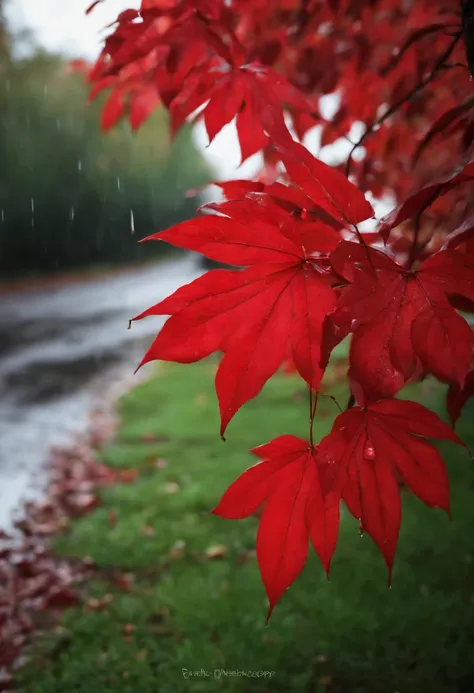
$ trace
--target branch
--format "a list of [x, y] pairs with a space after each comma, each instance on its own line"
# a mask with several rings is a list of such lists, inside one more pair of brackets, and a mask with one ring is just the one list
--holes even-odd
[[462, 18], [462, 32], [464, 40], [466, 56], [469, 69], [471, 76], [474, 77], [474, 0], [462, 0], [461, 16]]
[[383, 116], [371, 124], [359, 139], [353, 146], [349, 154], [346, 166], [346, 176], [349, 177], [354, 153], [363, 143], [368, 136], [372, 134], [377, 129], [402, 106], [409, 101], [421, 90], [425, 88], [442, 69], [446, 60], [448, 60], [461, 37], [462, 33], [458, 32], [451, 43], [438, 60], [429, 74], [424, 78], [407, 94], [390, 107]]

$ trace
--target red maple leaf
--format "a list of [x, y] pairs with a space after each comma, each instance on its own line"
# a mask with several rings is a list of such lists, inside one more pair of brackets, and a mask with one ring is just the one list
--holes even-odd
[[429, 185], [415, 192], [407, 198], [391, 212], [383, 218], [379, 231], [380, 235], [387, 240], [392, 229], [408, 219], [418, 217], [440, 197], [444, 195], [460, 184], [472, 181], [474, 180], [474, 161], [469, 160], [465, 165], [459, 168], [451, 175], [442, 177]]
[[319, 476], [326, 471], [326, 465], [319, 462], [318, 450], [307, 442], [294, 436], [284, 435], [251, 451], [263, 461], [246, 470], [227, 490], [213, 513], [227, 519], [240, 519], [250, 516], [265, 502], [259, 526], [256, 545], [258, 563], [270, 604], [268, 619], [277, 602], [288, 587], [300, 574], [307, 559], [309, 538], [328, 575], [332, 555], [336, 546], [339, 523], [339, 502], [337, 498], [333, 503], [330, 496], [323, 498]]
[[416, 271], [405, 269], [381, 252], [344, 240], [330, 256], [333, 269], [351, 285], [342, 290], [337, 309], [329, 319], [337, 344], [349, 333], [353, 333], [350, 351], [350, 376], [361, 385], [367, 397], [374, 399], [392, 396], [415, 374], [422, 371], [433, 374], [442, 381], [457, 383], [462, 387], [470, 364], [474, 342], [472, 329], [450, 304], [447, 297], [456, 294], [474, 301], [474, 285], [473, 278], [474, 256], [446, 250], [434, 254], [420, 265]]
[[[276, 204], [294, 215], [307, 222], [322, 221], [326, 224], [336, 229], [344, 228], [344, 222], [336, 219], [321, 206], [315, 204], [312, 198], [297, 187], [285, 185], [280, 182], [274, 182], [270, 184], [247, 180], [232, 180], [230, 181], [215, 181], [209, 185], [217, 185], [228, 200], [249, 197], [255, 199], [264, 199], [268, 197]], [[350, 195], [354, 196], [355, 192], [352, 187]], [[264, 193], [264, 197], [259, 197], [260, 193]]]
[[320, 344], [323, 319], [335, 307], [335, 296], [330, 280], [318, 266], [315, 254], [320, 249], [327, 254], [337, 243], [337, 232], [321, 223], [307, 226], [276, 205], [246, 198], [242, 200], [221, 203], [217, 208], [228, 216], [210, 215], [185, 222], [148, 238], [167, 242], [179, 247], [199, 252], [216, 261], [248, 267], [243, 270], [216, 270], [209, 272], [134, 319], [139, 319], [151, 315], [171, 315], [139, 366], [156, 359], [186, 363], [197, 361], [216, 351], [225, 351], [216, 376], [216, 386], [221, 412], [221, 435], [233, 416], [244, 403], [258, 394], [265, 383], [277, 370], [287, 355], [289, 345], [299, 374], [316, 390], [323, 374], [320, 368]]
[[325, 459], [327, 472], [320, 475], [325, 495], [340, 494], [352, 515], [359, 520], [361, 531], [367, 531], [382, 553], [388, 567], [390, 580], [401, 520], [401, 503], [397, 475], [401, 476], [411, 491], [430, 507], [439, 507], [449, 512], [449, 482], [445, 466], [438, 451], [427, 439], [448, 440], [463, 446], [462, 441], [437, 415], [415, 402], [392, 399], [370, 404], [364, 408], [357, 406], [339, 415], [336, 419], [330, 434], [320, 442], [318, 458], [321, 465]]
[[221, 66], [209, 65], [209, 70], [191, 71], [170, 106], [173, 130], [178, 129], [199, 107], [208, 102], [203, 111], [198, 114], [203, 117], [210, 143], [224, 126], [237, 116], [236, 124], [241, 151], [241, 163], [265, 147], [269, 141], [269, 133], [273, 134], [283, 131], [289, 138], [280, 105], [281, 101], [298, 111], [312, 112], [317, 115], [317, 104], [306, 98], [285, 78], [270, 67], [259, 64], [239, 64], [236, 60], [232, 66], [224, 61]]
[[282, 136], [277, 145], [277, 149], [285, 166], [290, 179], [299, 186], [312, 201], [336, 219], [350, 225], [354, 225], [371, 217], [375, 211], [362, 193], [343, 174], [314, 157], [303, 145], [288, 138]]
[[[152, 237], [239, 268], [211, 271], [136, 317], [171, 315], [141, 362], [159, 359], [190, 363], [217, 351], [224, 353], [215, 379], [221, 415], [221, 434], [242, 404], [256, 395], [280, 366], [296, 370], [308, 384], [311, 427], [314, 416], [314, 396], [334, 345], [352, 333], [348, 374], [357, 405], [338, 417], [331, 433], [316, 447], [292, 436], [283, 436], [255, 451], [264, 461], [248, 470], [231, 486], [214, 512], [225, 517], [244, 517], [265, 504], [256, 549], [271, 609], [305, 564], [310, 537], [327, 571], [336, 541], [341, 497], [379, 547], [391, 572], [400, 523], [399, 477], [427, 504], [449, 510], [448, 480], [443, 462], [428, 437], [461, 442], [439, 418], [416, 403], [383, 399], [394, 396], [406, 383], [430, 374], [450, 384], [447, 403], [453, 426], [473, 388], [473, 329], [457, 311], [474, 311], [474, 244], [473, 199], [460, 184], [474, 181], [472, 74], [474, 62], [467, 4], [459, 12], [440, 0], [402, 3], [391, 0], [278, 1], [270, 8], [267, 0], [142, 0], [140, 8], [121, 12], [88, 79], [94, 84], [91, 97], [105, 89], [112, 89], [101, 119], [106, 130], [126, 114], [137, 130], [160, 102], [169, 111], [172, 135], [189, 119], [203, 118], [210, 142], [234, 117], [243, 160], [261, 150], [262, 166], [256, 180], [219, 183], [228, 201], [203, 205], [212, 215], [191, 220]], [[290, 132], [303, 140], [317, 121], [322, 147], [342, 137], [352, 144], [348, 159], [329, 167], [313, 156]], [[379, 199], [392, 195], [399, 205], [383, 219], [376, 235], [356, 226], [374, 215], [364, 191]], [[336, 94], [336, 114], [324, 116], [323, 96]], [[374, 249], [385, 240], [384, 252]], [[420, 157], [430, 144], [430, 156]]]

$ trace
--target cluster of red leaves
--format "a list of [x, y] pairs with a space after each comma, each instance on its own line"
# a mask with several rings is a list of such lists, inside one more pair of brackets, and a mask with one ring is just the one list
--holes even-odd
[[[136, 317], [170, 316], [140, 364], [159, 359], [190, 364], [218, 351], [223, 354], [216, 376], [222, 437], [232, 417], [282, 365], [299, 373], [309, 387], [310, 442], [284, 435], [253, 451], [263, 461], [245, 472], [229, 489], [214, 512], [228, 518], [246, 517], [265, 503], [257, 539], [259, 565], [272, 609], [280, 596], [302, 570], [311, 541], [327, 572], [336, 543], [341, 499], [379, 547], [391, 573], [401, 516], [398, 482], [400, 478], [425, 504], [449, 511], [449, 483], [444, 465], [430, 438], [462, 443], [448, 426], [421, 405], [394, 398], [406, 384], [430, 375], [449, 385], [448, 408], [453, 425], [473, 390], [473, 329], [459, 311], [474, 312], [474, 225], [469, 185], [474, 181], [471, 68], [474, 63], [468, 23], [471, 0], [462, 0], [456, 8], [449, 0], [370, 0], [143, 0], [140, 11], [128, 10], [120, 15], [89, 78], [95, 95], [104, 89], [111, 89], [102, 117], [105, 130], [127, 113], [136, 129], [160, 102], [169, 111], [172, 134], [190, 119], [203, 118], [210, 142], [234, 117], [243, 160], [261, 150], [265, 167], [256, 182], [237, 180], [220, 184], [226, 201], [204, 205], [199, 217], [144, 239], [163, 241], [237, 268], [211, 271]], [[348, 376], [355, 404], [337, 418], [331, 433], [317, 445], [311, 439], [320, 383], [335, 345], [351, 335]], [[333, 169], [316, 158], [301, 144], [306, 133], [317, 125], [323, 146], [350, 135], [355, 123], [365, 128], [345, 163]], [[375, 216], [365, 192], [378, 199], [392, 194], [400, 204], [376, 225], [376, 233], [362, 233], [357, 225]], [[320, 98], [332, 93], [339, 106], [329, 121], [320, 112]], [[351, 156], [363, 145], [362, 157]]]
[[70, 447], [52, 449], [50, 465], [50, 476], [45, 495], [46, 500], [27, 503], [22, 519], [16, 522], [12, 534], [0, 533], [0, 690], [8, 690], [14, 687], [11, 672], [20, 661], [25, 649], [37, 630], [57, 623], [57, 618], [64, 609], [81, 603], [83, 599], [81, 584], [95, 573], [94, 563], [89, 559], [71, 561], [58, 558], [50, 547], [50, 537], [66, 529], [71, 519], [91, 512], [100, 503], [99, 490], [114, 483], [126, 483], [134, 479], [127, 471], [115, 471], [97, 462], [95, 450], [109, 439], [114, 429], [114, 421], [108, 416], [96, 416], [91, 429], [82, 441]]

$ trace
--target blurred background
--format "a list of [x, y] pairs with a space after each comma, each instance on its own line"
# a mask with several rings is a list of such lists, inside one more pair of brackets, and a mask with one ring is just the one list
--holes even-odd
[[132, 374], [143, 350], [157, 330], [156, 320], [127, 331], [128, 320], [201, 272], [194, 258], [169, 253], [170, 249], [159, 243], [139, 244], [139, 239], [191, 216], [201, 201], [185, 194], [230, 169], [239, 153], [217, 143], [212, 156], [207, 155], [202, 133], [183, 130], [171, 145], [165, 112], [158, 111], [135, 136], [124, 122], [105, 135], [100, 132], [101, 98], [88, 106], [88, 89], [83, 75], [71, 68], [72, 59], [93, 61], [100, 51], [104, 28], [128, 2], [108, 3], [86, 18], [83, 0], [58, 1], [0, 0], [0, 528], [8, 524], [11, 513], [52, 444], [60, 443], [83, 426], [93, 398], [108, 383]]
[[[84, 76], [71, 68], [71, 60], [94, 61], [100, 50], [105, 26], [134, 0], [108, 0], [85, 17], [86, 0], [0, 0], [0, 543], [24, 497], [45, 499], [17, 525], [25, 539], [17, 554], [0, 549], [0, 691], [11, 689], [12, 679], [2, 671], [2, 658], [15, 662], [31, 630], [35, 643], [18, 675], [18, 688], [26, 693], [147, 693], [151, 691], [205, 693], [213, 679], [225, 693], [398, 693], [474, 693], [473, 472], [466, 452], [446, 442], [441, 447], [449, 468], [454, 522], [403, 491], [403, 521], [392, 590], [388, 591], [384, 564], [369, 537], [359, 538], [359, 525], [343, 510], [339, 542], [329, 584], [313, 552], [303, 574], [282, 600], [267, 628], [265, 621], [267, 605], [255, 558], [256, 517], [232, 524], [208, 514], [224, 490], [254, 459], [245, 451], [284, 432], [307, 436], [306, 386], [290, 374], [278, 376], [234, 418], [225, 447], [217, 435], [219, 420], [213, 382], [217, 362], [211, 359], [190, 366], [160, 365], [160, 376], [139, 382], [154, 366], [132, 373], [163, 321], [160, 317], [139, 321], [128, 331], [128, 320], [204, 272], [197, 255], [177, 252], [159, 243], [139, 244], [139, 239], [193, 215], [206, 196], [188, 197], [187, 192], [219, 178], [250, 177], [259, 164], [258, 155], [239, 168], [239, 149], [233, 124], [227, 125], [208, 148], [203, 126], [185, 129], [170, 143], [166, 114], [159, 111], [134, 135], [124, 122], [106, 134], [100, 132], [101, 99], [89, 105]], [[117, 405], [121, 423], [110, 445], [91, 451], [87, 444], [69, 445], [97, 413], [126, 391]], [[319, 400], [315, 441], [327, 433], [338, 410], [331, 396], [347, 403], [346, 363], [343, 349], [328, 372], [328, 396]], [[407, 394], [443, 415], [445, 390], [428, 379]], [[49, 631], [45, 614], [77, 603], [68, 582], [78, 569], [81, 601]], [[473, 400], [457, 430], [463, 440], [473, 448]], [[339, 141], [317, 153], [324, 161], [346, 157], [351, 144]], [[65, 497], [79, 516], [56, 537]], [[98, 464], [115, 483], [99, 491], [90, 480]], [[48, 487], [44, 464], [52, 446], [66, 446], [56, 450]], [[329, 118], [335, 102], [328, 97], [319, 104]], [[259, 673], [252, 681], [234, 669]], [[82, 561], [87, 569], [88, 582], [82, 586]], [[48, 533], [54, 535], [53, 549], [46, 549]], [[41, 633], [29, 618], [34, 610]], [[391, 201], [380, 201], [382, 214]], [[319, 134], [310, 132], [317, 148]]]

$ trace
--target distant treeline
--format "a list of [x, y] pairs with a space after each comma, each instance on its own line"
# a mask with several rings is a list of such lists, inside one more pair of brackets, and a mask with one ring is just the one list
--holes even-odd
[[15, 61], [0, 55], [0, 273], [4, 277], [27, 272], [52, 271], [81, 266], [134, 261], [165, 251], [164, 244], [154, 243], [138, 244], [139, 239], [190, 216], [199, 204], [196, 199], [184, 199], [186, 190], [201, 184], [212, 177], [203, 159], [194, 148], [189, 130], [183, 131], [171, 146], [168, 133], [166, 113], [160, 111], [134, 136], [126, 122], [105, 135], [99, 131], [101, 101], [87, 106], [88, 91], [82, 75], [73, 74], [59, 58], [39, 53], [32, 58]]

